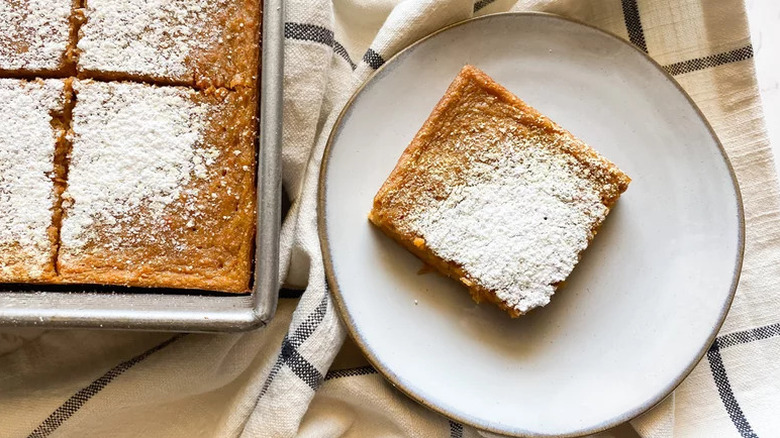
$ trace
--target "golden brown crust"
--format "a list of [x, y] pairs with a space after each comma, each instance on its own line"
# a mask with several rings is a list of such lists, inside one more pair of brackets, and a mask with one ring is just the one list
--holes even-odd
[[225, 37], [229, 42], [219, 47], [215, 47], [205, 51], [191, 61], [196, 87], [203, 89], [210, 87], [224, 87], [234, 89], [240, 87], [256, 87], [259, 68], [261, 13], [260, 0], [237, 0], [234, 8], [226, 10], [220, 18]]
[[[247, 89], [236, 92], [212, 89], [196, 95], [196, 101], [221, 108], [204, 134], [204, 143], [218, 149], [220, 153], [207, 178], [189, 187], [197, 189], [196, 199], [182, 199], [168, 207], [166, 238], [156, 242], [131, 239], [122, 240], [122, 228], [116, 232], [108, 227], [99, 231], [107, 241], [91, 243], [78, 252], [61, 251], [57, 264], [62, 282], [157, 287], [204, 289], [231, 292], [249, 292], [252, 268], [255, 222], [255, 117], [256, 101], [255, 94]], [[202, 214], [195, 222], [189, 224], [186, 203], [194, 203]], [[101, 244], [120, 241], [119, 249], [106, 251]], [[183, 242], [185, 249], [171, 247], [170, 241]], [[130, 220], [126, 228], [138, 228], [138, 222]]]
[[77, 73], [77, 61], [78, 55], [77, 50], [77, 46], [79, 34], [79, 30], [84, 21], [83, 9], [79, 7], [82, 0], [72, 0], [72, 12], [70, 18], [70, 33], [69, 37], [70, 41], [66, 52], [63, 64], [63, 73], [67, 74], [68, 76], [75, 77]]
[[[584, 143], [518, 98], [475, 67], [467, 65], [460, 72], [402, 155], [391, 173], [376, 195], [369, 218], [371, 222], [418, 257], [444, 274], [465, 284], [476, 302], [484, 300], [495, 303], [513, 317], [520, 316], [520, 312], [505, 305], [493, 291], [480, 286], [458, 263], [442, 259], [427, 247], [423, 238], [410, 229], [408, 217], [422, 197], [444, 200], [450, 188], [462, 184], [466, 169], [481, 158], [484, 148], [490, 148], [489, 141], [472, 143], [459, 141], [468, 134], [491, 139], [500, 138], [510, 131], [516, 135], [537, 138], [540, 147], [548, 148], [557, 154], [567, 154], [575, 158], [589, 173], [589, 178], [595, 187], [599, 188], [602, 203], [609, 209], [627, 188], [631, 178]], [[600, 222], [592, 228], [591, 240], [598, 228]]]
[[[201, 48], [187, 57], [184, 63], [188, 72], [182, 76], [164, 76], [151, 72], [105, 70], [92, 68], [78, 64], [78, 77], [82, 79], [96, 79], [106, 81], [141, 81], [161, 85], [176, 85], [193, 87], [198, 89], [219, 88], [237, 89], [243, 87], [255, 88], [257, 84], [260, 55], [262, 13], [261, 0], [231, 0], [226, 7], [217, 9], [210, 17], [209, 30], [203, 25], [193, 28], [193, 40], [203, 39], [209, 34], [216, 42]], [[83, 22], [89, 25], [89, 12]], [[80, 50], [76, 49], [75, 54], [80, 56]]]
[[67, 158], [70, 151], [70, 141], [67, 136], [71, 118], [74, 101], [73, 86], [73, 79], [65, 79], [65, 103], [62, 111], [52, 113], [52, 125], [59, 134], [56, 142], [54, 158], [54, 171], [52, 176], [54, 184], [55, 204], [52, 209], [52, 222], [48, 232], [52, 244], [51, 255], [51, 268], [46, 270], [41, 282], [54, 283], [58, 282], [58, 274], [56, 270], [56, 263], [59, 246], [59, 235], [63, 213], [61, 196], [66, 187], [67, 169]]
[[2, 271], [0, 271], [0, 283], [20, 283], [43, 284], [49, 284], [56, 283], [58, 278], [52, 262], [42, 266], [33, 266], [27, 258], [17, 258], [16, 254], [24, 254], [24, 248], [18, 244], [13, 245], [5, 245], [1, 249], [6, 255], [0, 257], [2, 264]]

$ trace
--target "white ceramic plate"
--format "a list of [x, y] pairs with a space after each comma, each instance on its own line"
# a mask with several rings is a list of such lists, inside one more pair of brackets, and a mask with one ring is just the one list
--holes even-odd
[[[320, 201], [321, 235], [329, 280], [349, 331], [371, 361], [391, 382], [416, 401], [457, 420], [490, 431], [523, 436], [581, 435], [612, 427], [645, 411], [668, 395], [700, 360], [723, 321], [738, 281], [743, 249], [743, 223], [741, 203], [732, 170], [715, 135], [696, 107], [675, 82], [644, 54], [615, 37], [584, 25], [543, 14], [501, 14], [467, 21], [430, 36], [388, 61], [355, 96], [334, 129], [323, 168]], [[514, 321], [489, 304], [475, 305], [463, 287], [436, 274], [417, 275], [421, 262], [366, 221], [375, 193], [462, 65], [473, 64], [619, 165], [633, 180], [567, 282], [548, 305]]]

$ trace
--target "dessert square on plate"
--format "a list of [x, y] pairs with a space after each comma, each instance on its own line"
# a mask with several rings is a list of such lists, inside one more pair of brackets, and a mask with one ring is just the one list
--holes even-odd
[[256, 105], [255, 93], [247, 88], [241, 91], [215, 90], [197, 91], [183, 87], [162, 87], [126, 82], [100, 82], [88, 80], [74, 82], [76, 98], [72, 121], [72, 149], [67, 188], [63, 196], [63, 215], [58, 267], [63, 282], [206, 289], [239, 292], [248, 291], [251, 273], [255, 215], [255, 186], [254, 182]]
[[204, 89], [210, 86], [233, 88], [240, 86], [254, 87], [259, 57], [260, 0], [89, 0], [84, 11], [85, 21], [80, 29], [78, 47], [79, 56], [78, 65], [80, 72], [90, 77], [105, 79], [137, 79], [179, 85], [193, 85]]
[[72, 49], [71, 20], [73, 0], [0, 0], [0, 72], [9, 73], [16, 75], [45, 73], [63, 75], [69, 63]]
[[57, 231], [54, 220], [58, 219], [57, 200], [61, 187], [56, 182], [60, 168], [58, 149], [62, 148], [65, 134], [62, 122], [67, 98], [66, 81], [54, 79], [30, 81], [13, 79], [0, 79], [0, 111], [5, 119], [0, 124], [0, 282], [46, 282], [55, 278], [54, 259], [56, 253]]
[[475, 67], [465, 66], [406, 150], [375, 198], [369, 220], [424, 261], [467, 287], [475, 301], [490, 300], [514, 317], [548, 303], [555, 290], [570, 274], [620, 194], [627, 189], [630, 179], [614, 165], [577, 138], [520, 100]]

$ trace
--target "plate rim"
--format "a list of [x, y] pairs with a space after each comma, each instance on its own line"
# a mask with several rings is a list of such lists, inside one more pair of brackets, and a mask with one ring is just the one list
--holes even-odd
[[[327, 283], [341, 318], [351, 338], [358, 346], [368, 361], [382, 376], [407, 397], [437, 414], [484, 431], [518, 437], [554, 437], [569, 438], [583, 437], [610, 429], [640, 416], [665, 400], [690, 374], [703, 358], [718, 335], [733, 302], [740, 278], [744, 259], [745, 241], [745, 226], [744, 207], [740, 187], [733, 167], [723, 145], [712, 126], [694, 100], [662, 65], [646, 53], [615, 34], [579, 20], [547, 12], [524, 11], [487, 14], [452, 23], [421, 38], [400, 50], [372, 73], [354, 92], [345, 104], [331, 129], [322, 157], [318, 181], [317, 204], [317, 215], [318, 233]], [[361, 93], [372, 83], [380, 72], [411, 50], [440, 34], [473, 22], [498, 18], [518, 18], [540, 18], [557, 20], [588, 28], [630, 48], [650, 62], [651, 66], [663, 74], [667, 82], [671, 83], [692, 107], [714, 140], [727, 169], [734, 189], [738, 223], [737, 251], [729, 294], [707, 339], [686, 368], [655, 395], [639, 406], [594, 426], [569, 433], [552, 435], [502, 427], [498, 424], [482, 423], [470, 416], [448, 411], [417, 395], [400, 380], [398, 376], [382, 364], [362, 337], [343, 300], [333, 266], [325, 217], [326, 195], [326, 184], [333, 142], [344, 118]]]

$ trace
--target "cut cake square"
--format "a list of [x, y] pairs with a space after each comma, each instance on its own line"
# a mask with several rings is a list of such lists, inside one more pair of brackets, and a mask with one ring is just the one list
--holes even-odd
[[548, 303], [555, 290], [568, 277], [620, 194], [627, 189], [630, 178], [587, 145], [519, 99], [475, 67], [467, 66], [461, 71], [406, 150], [375, 198], [370, 221], [428, 264], [465, 285], [476, 302], [488, 300], [515, 317]]
[[190, 85], [204, 89], [211, 86], [233, 88], [240, 86], [254, 86], [258, 70], [260, 31], [260, 0], [89, 0], [84, 11], [85, 21], [80, 29], [77, 48], [79, 53], [78, 67], [83, 76], [111, 80], [143, 80], [172, 85]]
[[0, 282], [49, 282], [56, 278], [54, 262], [56, 252], [58, 211], [57, 200], [61, 187], [55, 181], [59, 175], [58, 148], [62, 148], [65, 134], [63, 121], [68, 93], [65, 81], [54, 79], [30, 81], [11, 79], [0, 79], [0, 111], [5, 119], [0, 124]]
[[73, 8], [73, 0], [0, 0], [0, 74], [16, 76], [42, 74], [55, 74], [64, 76], [72, 62], [73, 37], [71, 17]]
[[255, 93], [247, 89], [235, 92], [222, 89], [201, 92], [183, 87], [159, 87], [145, 84], [86, 80], [73, 83], [76, 99], [72, 120], [72, 150], [66, 191], [63, 195], [63, 215], [58, 266], [62, 282], [201, 289], [241, 292], [249, 291], [251, 273], [255, 223]]

